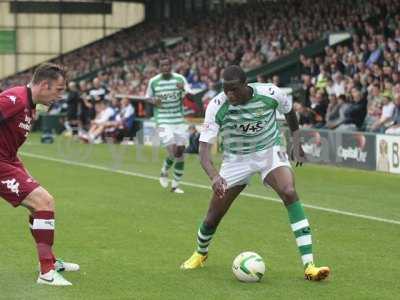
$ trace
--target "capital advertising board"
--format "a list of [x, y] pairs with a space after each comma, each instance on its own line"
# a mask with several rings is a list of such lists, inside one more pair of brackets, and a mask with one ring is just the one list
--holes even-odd
[[[303, 129], [300, 131], [300, 135], [303, 149], [306, 155], [307, 161], [313, 163], [318, 163], [327, 164], [331, 163], [334, 157], [333, 153], [330, 145], [332, 144], [333, 137], [332, 133], [324, 130], [319, 130]], [[285, 133], [288, 142], [287, 147], [289, 152], [291, 145], [291, 139], [290, 134], [287, 130]]]
[[337, 132], [335, 139], [335, 152], [336, 156], [335, 160], [335, 164], [350, 167], [365, 169], [374, 170], [376, 165], [375, 144], [375, 135], [358, 132], [351, 132], [345, 133]]

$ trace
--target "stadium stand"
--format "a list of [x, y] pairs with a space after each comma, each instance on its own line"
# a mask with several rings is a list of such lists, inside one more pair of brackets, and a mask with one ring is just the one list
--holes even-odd
[[[315, 57], [300, 56], [301, 68], [299, 75], [305, 97], [295, 106], [302, 126], [343, 130], [367, 130], [381, 132], [396, 123], [396, 105], [391, 102], [400, 92], [399, 74], [400, 70], [400, 3], [392, 0], [354, 1], [280, 1], [279, 5], [269, 2], [232, 6], [221, 14], [193, 17], [183, 20], [169, 20], [162, 23], [143, 23], [60, 57], [55, 60], [68, 66], [72, 78], [80, 81], [81, 103], [84, 123], [88, 124], [88, 119], [95, 119], [93, 89], [91, 78], [95, 77], [107, 91], [106, 101], [118, 95], [144, 96], [148, 79], [156, 74], [160, 56], [166, 54], [173, 60], [173, 70], [185, 75], [194, 91], [213, 88], [205, 99], [204, 109], [220, 80], [221, 73], [228, 64], [240, 64], [245, 70], [252, 70], [300, 49], [332, 32], [346, 31], [351, 33], [351, 43], [326, 48], [324, 55]], [[31, 75], [29, 71], [5, 79], [0, 82], [0, 89], [23, 82]], [[139, 103], [136, 107], [136, 116], [148, 117], [152, 110]], [[172, 37], [177, 38], [172, 47], [166, 47], [165, 40]]]

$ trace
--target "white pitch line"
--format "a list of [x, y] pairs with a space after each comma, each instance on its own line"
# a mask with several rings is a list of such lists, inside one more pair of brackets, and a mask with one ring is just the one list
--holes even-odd
[[[61, 159], [49, 157], [31, 153], [24, 152], [20, 152], [21, 155], [34, 158], [77, 166], [121, 174], [131, 176], [139, 177], [158, 181], [160, 179], [155, 176], [147, 175], [140, 173], [114, 169], [92, 164], [85, 163]], [[400, 225], [400, 221], [361, 214], [344, 211], [336, 209], [322, 207], [314, 205], [304, 204], [303, 202], [303, 206], [309, 208], [322, 211], [343, 215], [376, 221], [393, 224]], [[263, 196], [251, 193], [244, 192], [240, 194], [248, 197], [254, 198], [276, 202], [281, 202], [281, 200], [273, 197]], [[211, 187], [205, 185], [189, 182], [184, 182], [184, 181], [180, 184], [188, 186], [211, 190]]]

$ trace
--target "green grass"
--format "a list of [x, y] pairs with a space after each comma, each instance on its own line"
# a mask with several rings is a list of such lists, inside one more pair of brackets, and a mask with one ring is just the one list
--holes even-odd
[[[205, 268], [182, 273], [178, 265], [194, 251], [196, 230], [208, 206], [210, 191], [204, 188], [185, 186], [185, 195], [170, 194], [159, 187], [157, 181], [113, 172], [22, 156], [25, 164], [35, 178], [55, 196], [57, 205], [56, 253], [62, 258], [80, 263], [81, 272], [64, 274], [75, 285], [67, 288], [57, 288], [35, 285], [37, 267], [35, 250], [27, 225], [27, 212], [23, 209], [13, 209], [4, 201], [0, 201], [1, 233], [0, 254], [0, 299], [147, 299], [396, 299], [400, 292], [399, 277], [400, 263], [400, 225], [365, 219], [312, 209], [305, 210], [312, 224], [315, 255], [318, 263], [332, 267], [332, 276], [327, 282], [319, 283], [307, 282], [302, 277], [302, 268], [284, 207], [279, 203], [243, 196], [236, 201], [220, 226], [210, 248], [210, 256]], [[380, 173], [313, 165], [309, 165], [295, 170], [298, 190], [304, 203], [392, 220], [400, 221], [399, 176]], [[38, 136], [34, 135], [22, 151], [50, 157], [101, 166], [114, 170], [123, 170], [154, 176], [158, 175], [163, 153], [146, 149], [136, 151], [135, 147], [110, 145], [81, 145], [59, 137], [53, 145], [38, 144]], [[230, 269], [235, 255], [247, 250], [258, 252], [266, 260], [267, 272], [261, 283], [244, 284], [235, 280]], [[204, 185], [208, 182], [195, 156], [190, 156], [186, 165], [185, 181]], [[277, 198], [273, 192], [263, 187], [256, 175], [247, 192]]]

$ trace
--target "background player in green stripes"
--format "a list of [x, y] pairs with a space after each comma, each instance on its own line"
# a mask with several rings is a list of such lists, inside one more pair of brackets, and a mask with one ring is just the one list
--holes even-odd
[[[276, 110], [284, 114], [292, 134], [294, 147], [293, 155], [296, 161], [300, 163], [304, 162], [304, 153], [300, 143], [298, 122], [292, 107], [292, 102], [279, 88], [272, 84], [265, 84], [259, 83], [247, 84], [245, 72], [239, 66], [228, 66], [224, 72], [223, 77], [224, 82], [223, 86], [224, 90], [211, 101], [207, 109], [202, 132], [200, 138], [200, 158], [202, 166], [212, 182], [213, 193], [207, 214], [198, 231], [197, 238], [197, 248], [193, 255], [181, 265], [181, 269], [195, 269], [203, 266], [208, 254], [208, 247], [219, 223], [229, 208], [231, 204], [246, 186], [254, 173], [260, 173], [264, 184], [272, 187], [281, 198], [288, 212], [289, 220], [292, 228], [305, 270], [304, 271], [305, 279], [318, 281], [326, 278], [331, 270], [327, 267], [315, 267], [313, 258], [311, 232], [308, 221], [295, 189], [294, 176], [286, 153], [281, 147], [279, 127], [276, 120]], [[224, 155], [222, 165], [218, 173], [211, 160], [210, 149], [219, 133], [223, 140]]]
[[179, 186], [184, 173], [184, 152], [188, 139], [188, 135], [187, 126], [184, 119], [183, 108], [183, 97], [189, 89], [188, 84], [184, 76], [171, 71], [171, 62], [168, 58], [160, 60], [160, 65], [161, 73], [150, 79], [147, 90], [147, 97], [154, 99], [159, 99], [152, 102], [156, 104], [154, 114], [161, 143], [166, 147], [168, 154], [163, 163], [159, 180], [162, 187], [166, 188], [169, 186], [168, 175], [169, 170], [173, 165], [173, 178], [171, 184], [171, 191], [177, 193], [185, 193]]

